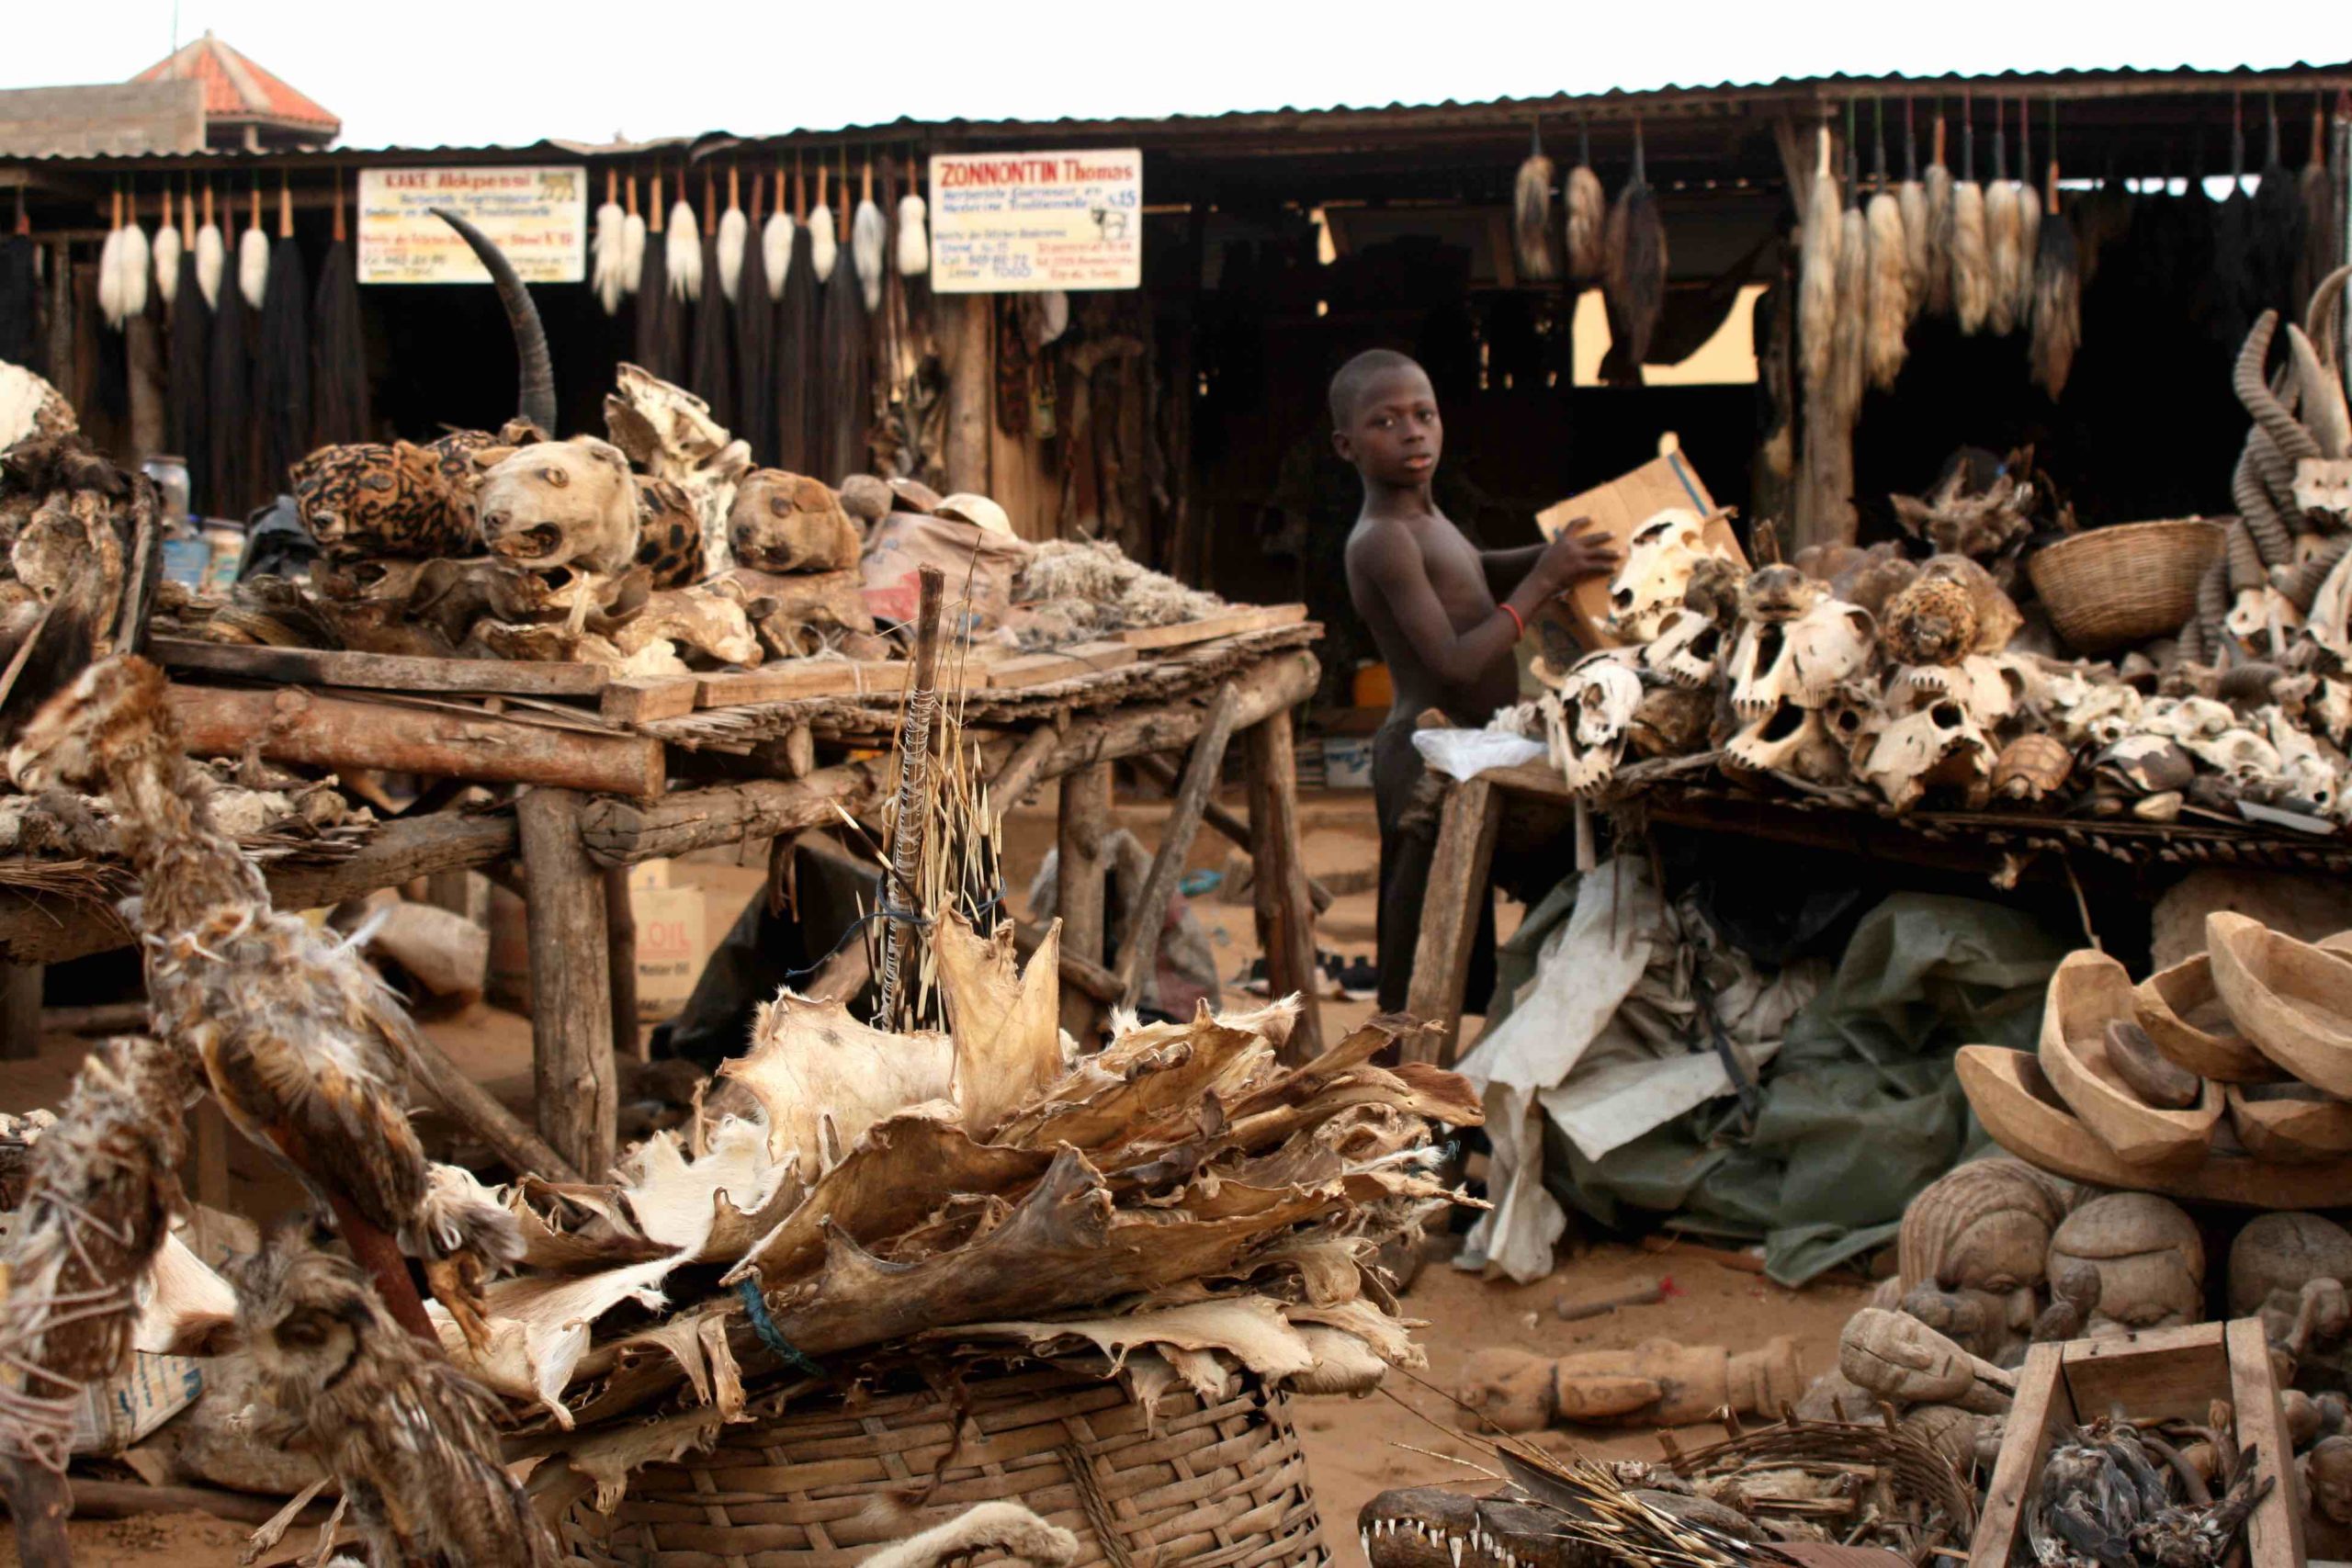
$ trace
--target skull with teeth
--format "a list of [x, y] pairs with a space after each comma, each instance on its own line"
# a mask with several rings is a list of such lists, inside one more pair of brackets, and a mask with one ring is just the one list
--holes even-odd
[[1724, 746], [1724, 764], [1736, 771], [1784, 773], [1826, 786], [1845, 782], [1849, 775], [1847, 750], [1820, 710], [1803, 707], [1785, 701], [1736, 733]]
[[2298, 459], [2291, 483], [2292, 502], [2306, 519], [2340, 527], [2352, 523], [2352, 457], [2306, 457]]
[[1865, 670], [1874, 650], [1870, 617], [1858, 608], [1833, 599], [1816, 598], [1803, 614], [1791, 621], [1749, 617], [1733, 650], [1729, 668], [1734, 712], [1746, 720], [1760, 718], [1783, 701], [1805, 707], [1821, 707], [1838, 685]]
[[1822, 596], [1821, 587], [1795, 567], [1777, 564], [1758, 568], [1749, 575], [1743, 594], [1742, 614], [1749, 622], [1792, 622], [1807, 613]]
[[1556, 694], [1543, 703], [1552, 757], [1571, 789], [1581, 792], [1598, 788], [1612, 775], [1623, 750], [1627, 728], [1641, 705], [1643, 692], [1640, 677], [1631, 666], [1629, 650], [1608, 650], [1588, 656], [1571, 668]]
[[1982, 727], [1990, 728], [2009, 718], [2027, 699], [2032, 687], [2027, 665], [2010, 656], [1971, 654], [1952, 664], [1908, 665], [1898, 668], [1889, 682], [1887, 694], [1889, 706], [1897, 713], [1907, 713], [1928, 702], [1946, 697], [1961, 702]]
[[1899, 812], [1912, 809], [1931, 787], [1955, 788], [1971, 808], [1982, 805], [1988, 790], [1994, 750], [1984, 730], [1962, 703], [1947, 696], [1926, 704], [1907, 714], [1877, 713], [1865, 722], [1853, 760], [1854, 770]]
[[1681, 607], [1695, 566], [1712, 553], [1703, 540], [1703, 524], [1696, 512], [1673, 507], [1657, 513], [1635, 530], [1628, 541], [1626, 560], [1611, 583], [1609, 629], [1630, 641], [1645, 642], [1656, 637], [1667, 615]]
[[495, 554], [538, 571], [571, 565], [587, 572], [625, 572], [635, 558], [639, 542], [638, 502], [626, 457], [617, 446], [591, 436], [564, 441], [485, 448], [473, 455], [475, 510], [484, 544]]
[[1713, 676], [1727, 642], [1724, 632], [1713, 619], [1690, 607], [1678, 607], [1667, 613], [1656, 635], [1642, 650], [1643, 668], [1661, 679], [1686, 687], [1702, 686]]

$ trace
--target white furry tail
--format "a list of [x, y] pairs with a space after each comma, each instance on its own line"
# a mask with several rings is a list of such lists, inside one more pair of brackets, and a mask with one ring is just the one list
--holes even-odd
[[927, 231], [927, 209], [924, 197], [910, 192], [901, 197], [899, 204], [896, 254], [899, 270], [903, 276], [918, 276], [927, 273], [930, 265], [930, 253]]
[[808, 219], [812, 244], [811, 254], [813, 276], [819, 284], [829, 282], [838, 260], [838, 243], [835, 220], [830, 205], [819, 204]]
[[1801, 239], [1798, 330], [1802, 379], [1809, 389], [1826, 384], [1831, 370], [1832, 343], [1838, 307], [1838, 273], [1842, 225], [1842, 199], [1838, 182], [1830, 166], [1828, 134], [1826, 129], [1819, 132], [1821, 153], [1808, 197]]
[[220, 231], [215, 223], [208, 222], [199, 227], [196, 238], [197, 274], [198, 285], [208, 309], [217, 308], [220, 289], [225, 269], [225, 243]]
[[913, 1536], [865, 1559], [861, 1568], [937, 1568], [989, 1549], [1043, 1568], [1064, 1568], [1077, 1559], [1080, 1542], [1072, 1532], [1053, 1525], [1020, 1505], [1006, 1501], [979, 1504], [953, 1520]]
[[647, 226], [641, 214], [628, 213], [624, 220], [622, 248], [622, 284], [625, 294], [635, 295], [641, 285], [643, 260], [647, 238]]
[[665, 237], [668, 286], [673, 296], [690, 302], [699, 299], [702, 290], [703, 272], [699, 226], [692, 206], [682, 198], [672, 206]]
[[1952, 225], [1950, 266], [1951, 293], [1956, 322], [1963, 333], [1973, 335], [1983, 329], [1989, 314], [1992, 283], [1985, 193], [1980, 183], [1965, 180], [1955, 185], [1952, 200]]
[[722, 213], [718, 225], [715, 249], [718, 273], [718, 285], [726, 299], [731, 302], [738, 299], [744, 254], [749, 237], [748, 218], [739, 207], [730, 206]]
[[1907, 355], [1905, 334], [1912, 312], [1907, 279], [1908, 243], [1898, 197], [1883, 188], [1871, 197], [1865, 212], [1871, 250], [1865, 365], [1871, 385], [1881, 390], [1892, 389]]
[[1903, 227], [1905, 251], [1904, 274], [1910, 314], [1915, 318], [1925, 307], [1928, 289], [1931, 235], [1926, 187], [1921, 181], [1905, 181], [1898, 188], [1896, 195]]
[[149, 299], [149, 276], [153, 258], [150, 243], [143, 228], [134, 221], [124, 227], [119, 261], [120, 271], [120, 305], [124, 321], [144, 313]]
[[877, 205], [870, 199], [861, 199], [854, 212], [852, 233], [853, 256], [865, 307], [870, 314], [880, 307], [884, 278], [885, 249], [888, 225]]
[[240, 234], [238, 254], [238, 287], [248, 305], [256, 311], [262, 309], [266, 292], [270, 241], [259, 226], [250, 226]]
[[153, 272], [158, 297], [167, 310], [175, 300], [178, 266], [185, 248], [177, 228], [167, 221], [159, 228], [153, 245]]
[[108, 327], [120, 330], [124, 318], [121, 303], [120, 258], [124, 230], [118, 227], [108, 231], [103, 242], [96, 276], [96, 296], [102, 318]]
[[626, 290], [624, 279], [626, 216], [617, 203], [607, 201], [597, 208], [592, 247], [592, 285], [606, 315], [616, 315]]
[[787, 281], [796, 223], [789, 213], [779, 210], [771, 214], [763, 225], [762, 250], [765, 283], [772, 301], [780, 301]]
[[2030, 260], [2021, 244], [2023, 186], [2015, 180], [1992, 181], [1984, 192], [1985, 235], [1990, 290], [1984, 320], [1996, 335], [2007, 335], [2018, 328], [2017, 306]]

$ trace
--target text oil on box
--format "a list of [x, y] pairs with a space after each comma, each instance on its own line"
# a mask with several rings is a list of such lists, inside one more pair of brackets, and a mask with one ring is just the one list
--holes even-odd
[[1137, 288], [1142, 281], [1142, 152], [1132, 150], [933, 155], [930, 161], [930, 207], [933, 288], [940, 292], [1005, 292]]

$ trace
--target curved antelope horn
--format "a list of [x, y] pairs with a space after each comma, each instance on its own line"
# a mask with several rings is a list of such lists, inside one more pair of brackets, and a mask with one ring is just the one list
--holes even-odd
[[551, 358], [542, 321], [529, 293], [502, 250], [475, 226], [454, 211], [437, 208], [429, 209], [456, 231], [486, 266], [507, 314], [516, 344], [519, 370], [518, 412], [523, 419], [553, 435], [557, 420]]

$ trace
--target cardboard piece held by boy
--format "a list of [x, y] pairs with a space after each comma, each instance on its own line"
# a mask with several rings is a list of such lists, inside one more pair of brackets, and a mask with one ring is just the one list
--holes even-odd
[[[1736, 559], [1745, 570], [1748, 563], [1726, 516], [1714, 515], [1717, 506], [1686, 457], [1676, 446], [1655, 459], [1611, 481], [1555, 503], [1537, 514], [1536, 523], [1547, 542], [1572, 520], [1586, 520], [1590, 529], [1606, 534], [1623, 556], [1628, 554], [1633, 534], [1661, 511], [1679, 507], [1707, 519], [1702, 535], [1707, 545]], [[1588, 651], [1624, 645], [1607, 629], [1611, 577], [1603, 575], [1579, 581], [1546, 612], [1546, 618], [1557, 615], [1579, 646]]]

